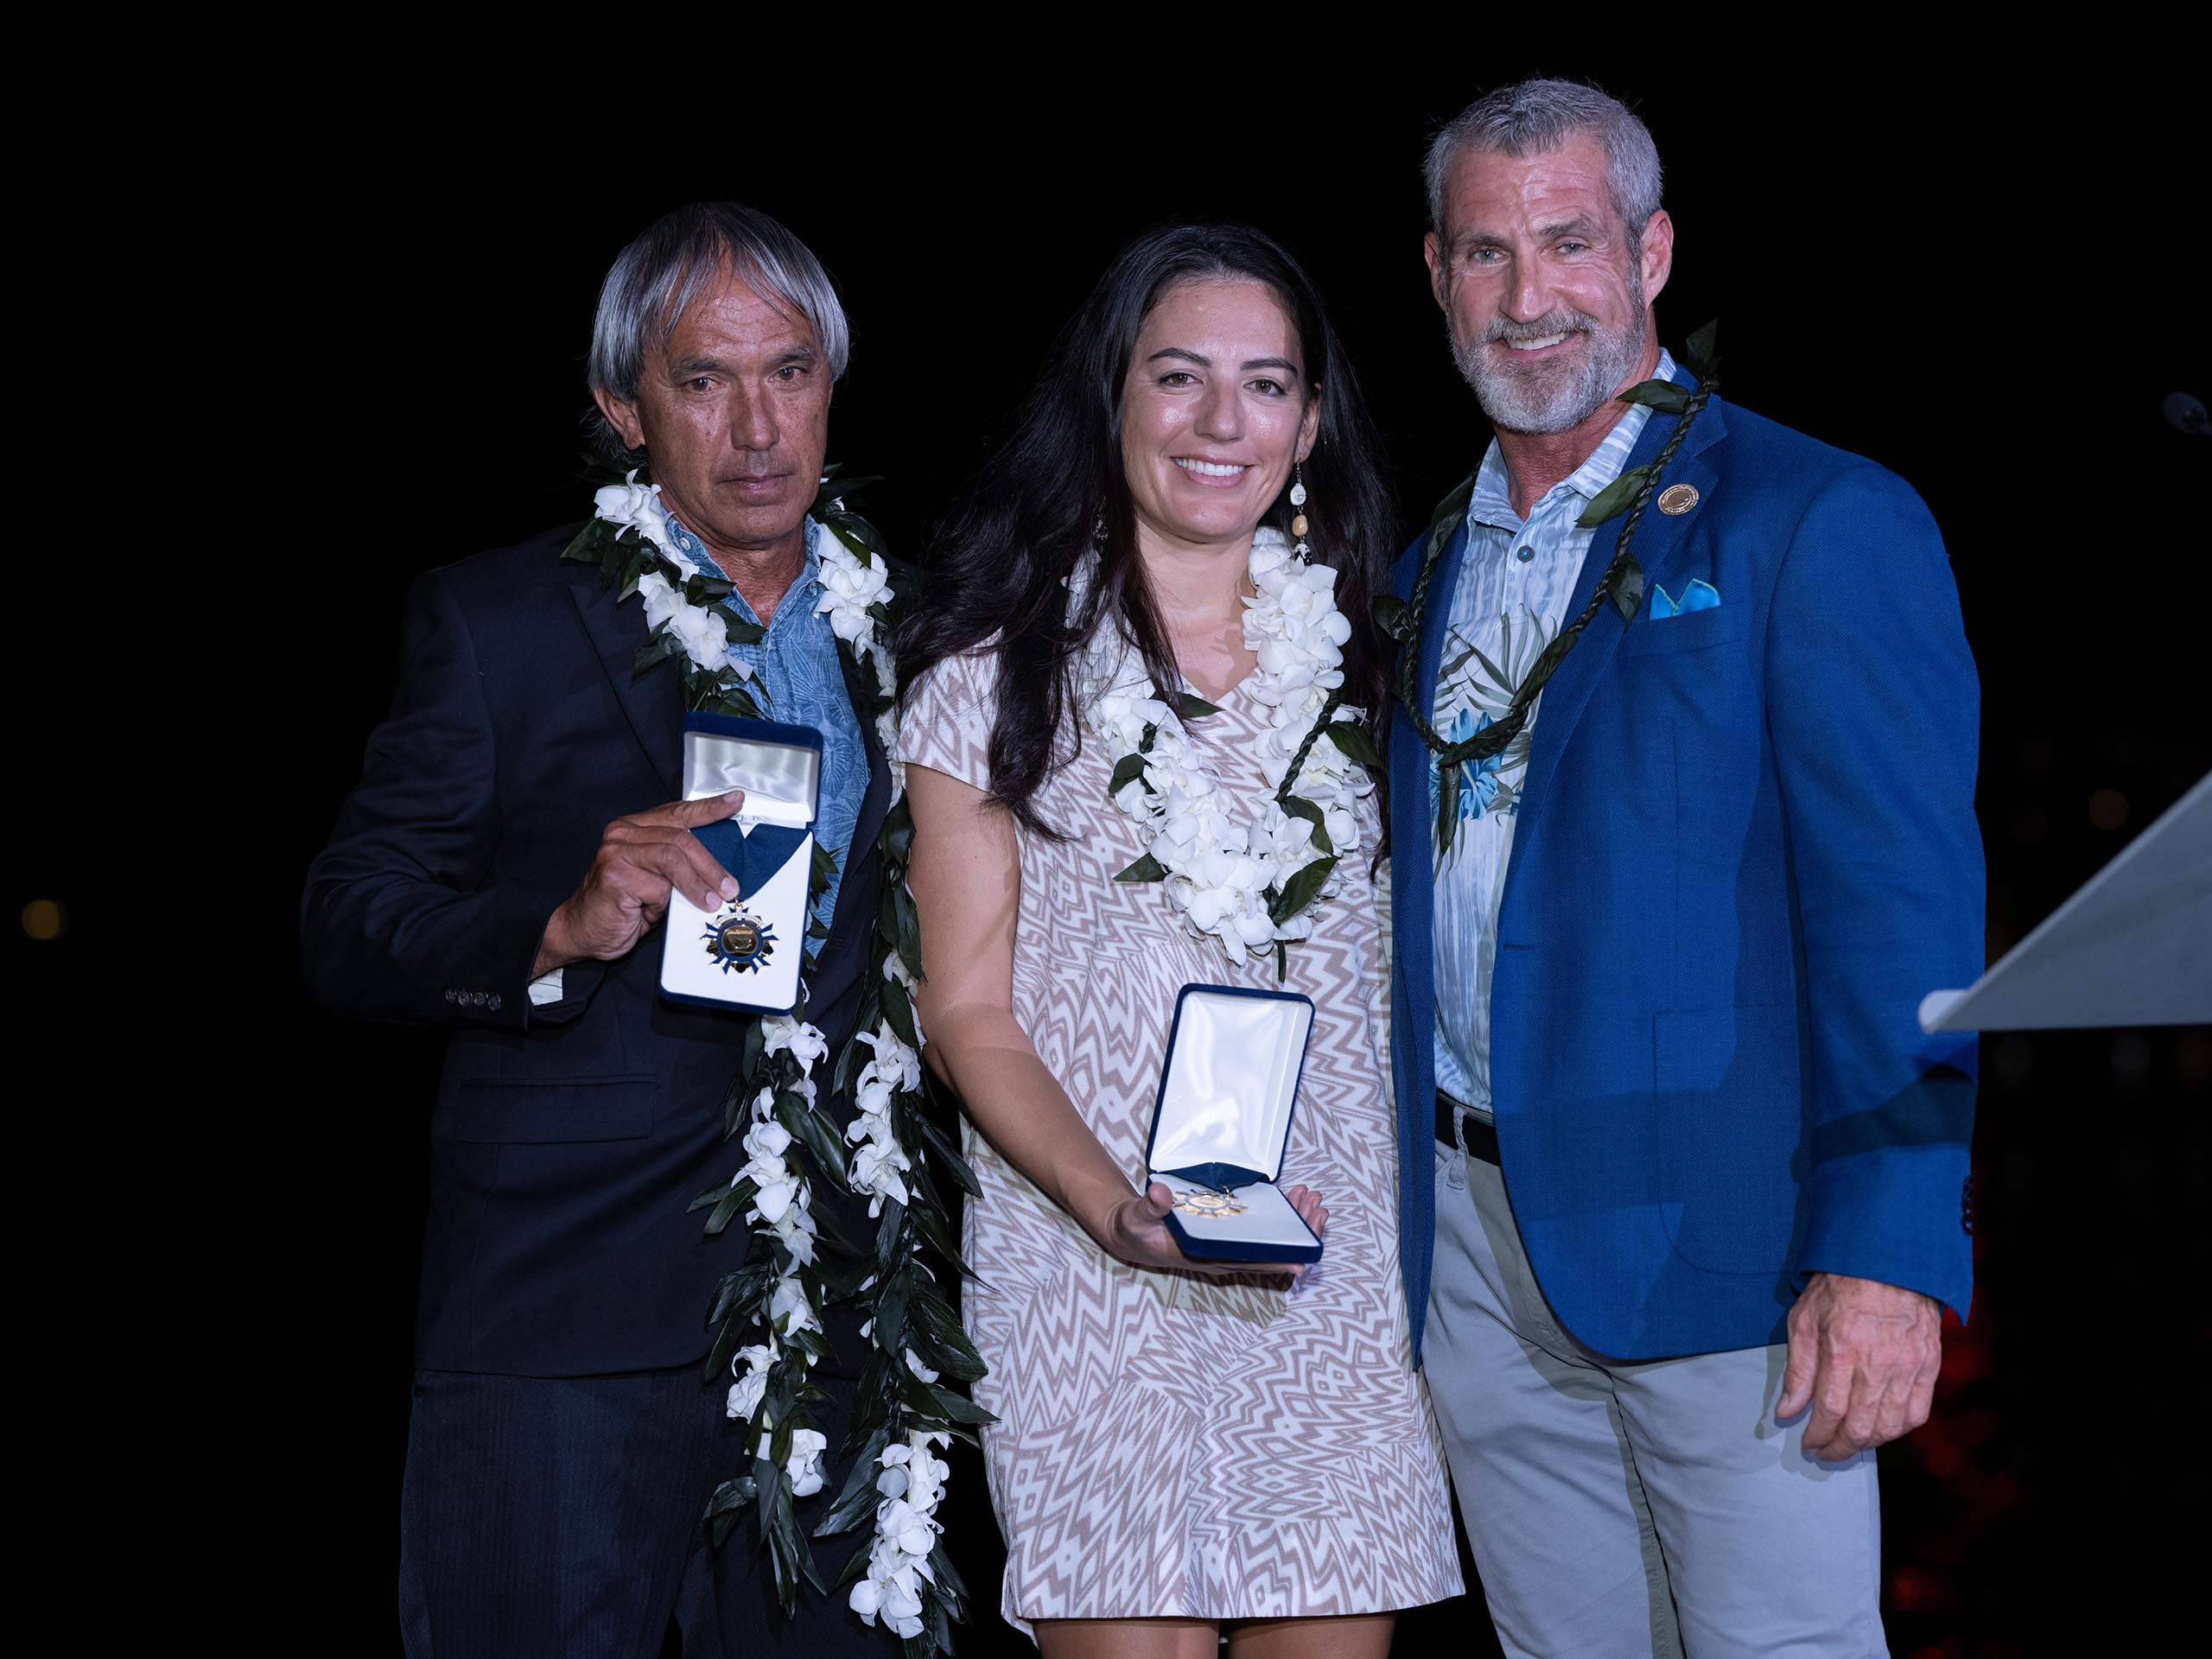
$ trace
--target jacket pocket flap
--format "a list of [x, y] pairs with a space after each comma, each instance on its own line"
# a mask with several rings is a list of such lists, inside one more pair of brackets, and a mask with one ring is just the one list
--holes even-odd
[[1623, 657], [1692, 651], [1742, 639], [1747, 632], [1749, 606], [1725, 601], [1719, 605], [1663, 618], [1647, 615], [1637, 617], [1623, 638], [1618, 652]]
[[564, 1081], [502, 1079], [466, 1081], [458, 1090], [454, 1117], [455, 1139], [467, 1142], [533, 1143], [595, 1141], [640, 1138], [652, 1134], [657, 1084], [651, 1077]]

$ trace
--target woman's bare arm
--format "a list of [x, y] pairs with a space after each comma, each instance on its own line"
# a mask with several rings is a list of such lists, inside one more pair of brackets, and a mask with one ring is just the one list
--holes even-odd
[[[1140, 1196], [1046, 1066], [1011, 1011], [1014, 950], [1020, 890], [1020, 849], [1013, 819], [971, 785], [912, 764], [906, 779], [916, 828], [907, 875], [916, 902], [926, 978], [918, 995], [928, 1065], [960, 1096], [972, 1120], [1009, 1162], [1070, 1215], [1108, 1253], [1136, 1265], [1203, 1272], [1250, 1273], [1250, 1267], [1200, 1262], [1183, 1255], [1163, 1221], [1173, 1198], [1157, 1181]], [[1285, 1192], [1318, 1234], [1326, 1217], [1317, 1197], [1296, 1186]]]

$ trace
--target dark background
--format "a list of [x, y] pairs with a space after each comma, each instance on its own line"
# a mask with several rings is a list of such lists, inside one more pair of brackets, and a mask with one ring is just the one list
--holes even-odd
[[[1191, 65], [1014, 77], [747, 72], [745, 85], [577, 114], [479, 89], [411, 87], [266, 134], [239, 174], [255, 234], [224, 247], [257, 326], [212, 309], [193, 348], [232, 402], [162, 406], [168, 437], [213, 454], [185, 506], [234, 550], [276, 553], [207, 611], [196, 663], [213, 687], [182, 765], [251, 778], [250, 796], [174, 814], [178, 843], [203, 842], [226, 943], [186, 969], [226, 988], [192, 1024], [193, 1074], [147, 1125], [153, 1162], [79, 1228], [158, 1281], [172, 1268], [150, 1215], [189, 1209], [210, 1252], [187, 1289], [196, 1382], [227, 1401], [219, 1427], [163, 1431], [219, 1442], [239, 1500], [257, 1510], [251, 1606], [386, 1651], [435, 1035], [351, 1025], [309, 1006], [292, 969], [296, 894], [390, 691], [401, 597], [417, 571], [582, 517], [582, 360], [598, 277], [632, 233], [683, 200], [734, 195], [782, 218], [819, 253], [844, 294], [855, 346], [833, 415], [830, 458], [887, 478], [868, 508], [895, 548], [912, 556], [1034, 377], [1047, 344], [1122, 239], [1155, 219], [1246, 218], [1287, 241], [1323, 285], [1388, 442], [1408, 527], [1476, 461], [1484, 435], [1424, 285], [1418, 162], [1428, 132], [1480, 89], [1531, 72], [1591, 75], [1640, 108], [1666, 162], [1677, 264], [1657, 313], [1668, 344], [1717, 315], [1728, 397], [1891, 467], [1920, 489], [1945, 531], [1984, 687], [1981, 786], [1993, 960], [2177, 798], [2208, 766], [2198, 588], [2209, 445], [2164, 425], [2158, 401], [2177, 387], [2212, 397], [2202, 270], [2202, 99], [2183, 83], [1897, 75], [1888, 54], [1839, 52], [1821, 72], [1742, 63], [1717, 91], [1669, 60], [1484, 57], [1478, 69], [1332, 67], [1326, 97], [1294, 71], [1328, 43], [1313, 35], [1278, 70]], [[2212, 1032], [2199, 1028], [1991, 1038], [1977, 1135], [1979, 1285], [1971, 1329], [1952, 1332], [1936, 1421], [1883, 1456], [1888, 1625], [1898, 1655], [2019, 1653], [2084, 1618], [2113, 1641], [2164, 1627], [2188, 1592], [2196, 1529], [2166, 1519], [2201, 1459], [2197, 1220]], [[70, 918], [59, 940], [7, 935], [17, 981], [33, 986], [27, 1055], [99, 1002], [113, 951], [175, 920], [61, 811], [16, 814], [14, 903], [58, 899]], [[973, 1458], [957, 1463], [947, 1515], [981, 1610], [963, 1652], [1023, 1650], [995, 1618], [995, 1539]], [[88, 799], [106, 785], [77, 723], [28, 720], [15, 733], [23, 771], [52, 798]], [[83, 667], [81, 636], [57, 629], [19, 661], [19, 706], [52, 707]], [[1484, 1651], [1478, 1604], [1407, 1615], [1399, 1650]], [[134, 1279], [104, 1340], [128, 1376], [167, 1373], [130, 1335]], [[162, 1196], [162, 1147], [190, 1143], [219, 1179]], [[1839, 592], [1881, 651], [1884, 595]]]

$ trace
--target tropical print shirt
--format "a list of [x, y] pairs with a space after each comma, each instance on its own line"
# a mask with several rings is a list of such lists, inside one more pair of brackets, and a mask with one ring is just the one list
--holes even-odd
[[[1576, 524], [1592, 500], [1619, 476], [1649, 416], [1647, 407], [1633, 405], [1581, 466], [1535, 503], [1525, 520], [1512, 507], [1506, 468], [1495, 440], [1484, 454], [1467, 509], [1467, 533], [1429, 716], [1449, 741], [1470, 737], [1503, 715], [1535, 659], [1558, 632], [1596, 531]], [[1434, 864], [1435, 1065], [1438, 1088], [1487, 1119], [1491, 1112], [1489, 1059], [1490, 1002], [1498, 917], [1532, 736], [1542, 708], [1541, 695], [1529, 721], [1503, 752], [1487, 760], [1462, 762], [1457, 832], [1448, 849], [1435, 846], [1438, 760], [1429, 757], [1430, 817], [1424, 832]], [[1656, 375], [1671, 378], [1674, 360], [1662, 350]]]

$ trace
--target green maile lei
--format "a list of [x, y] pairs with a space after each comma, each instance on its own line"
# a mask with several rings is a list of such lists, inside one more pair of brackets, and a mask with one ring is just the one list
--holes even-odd
[[[731, 1379], [728, 1414], [747, 1421], [751, 1462], [715, 1489], [704, 1517], [719, 1548], [751, 1513], [772, 1562], [783, 1611], [794, 1611], [803, 1580], [823, 1592], [797, 1504], [827, 1487], [815, 1365], [835, 1356], [821, 1317], [832, 1301], [859, 1306], [868, 1344], [849, 1433], [834, 1459], [850, 1471], [812, 1535], [832, 1537], [874, 1522], [838, 1580], [855, 1612], [900, 1636], [912, 1659], [950, 1650], [950, 1626], [966, 1618], [968, 1593], [945, 1551], [935, 1515], [947, 1471], [938, 1452], [995, 1418], [938, 1379], [973, 1383], [986, 1371], [941, 1286], [963, 1272], [944, 1182], [974, 1196], [981, 1191], [955, 1142], [928, 1115], [918, 1055], [924, 1039], [912, 998], [923, 976], [917, 918], [906, 877], [914, 826], [894, 760], [893, 799], [876, 842], [882, 889], [854, 1033], [833, 1064], [834, 1087], [859, 1108], [849, 1126], [835, 1122], [811, 1076], [827, 1046], [798, 1011], [748, 1020], [738, 1068], [724, 1098], [725, 1139], [741, 1137], [748, 1160], [734, 1177], [694, 1200], [713, 1236], [742, 1217], [758, 1241], [745, 1263], [721, 1280], [708, 1318], [715, 1336], [703, 1380]], [[667, 542], [654, 488], [633, 471], [598, 491], [598, 510], [563, 556], [594, 565], [619, 600], [645, 599], [651, 631], [632, 666], [641, 675], [672, 660], [688, 709], [761, 717], [766, 692], [727, 657], [727, 644], [758, 643], [764, 631], [723, 607], [734, 585], [688, 561]], [[820, 526], [824, 599], [860, 713], [893, 753], [897, 686], [887, 645], [897, 602], [882, 537], [845, 499], [873, 480], [842, 480], [829, 467], [811, 511]], [[817, 1183], [867, 1197], [874, 1238], [850, 1239], [809, 1202]], [[816, 847], [809, 907], [827, 891], [836, 858]], [[810, 916], [809, 937], [827, 937]]]
[[1718, 387], [1717, 324], [1710, 321], [1688, 337], [1682, 358], [1699, 382], [1692, 391], [1662, 378], [1643, 381], [1619, 394], [1619, 401], [1676, 417], [1675, 428], [1653, 461], [1625, 470], [1590, 503], [1576, 523], [1592, 529], [1626, 514], [1611, 559], [1582, 611], [1545, 646], [1515, 692], [1504, 715], [1468, 738], [1454, 741], [1445, 738], [1427, 717], [1424, 691], [1417, 683], [1427, 595], [1444, 552], [1466, 513], [1476, 480], [1471, 474], [1443, 499], [1432, 521], [1420, 568], [1408, 599], [1379, 596], [1371, 607], [1376, 624], [1401, 648], [1394, 696], [1439, 766], [1435, 834], [1439, 853], [1448, 852], [1458, 830], [1461, 766], [1468, 761], [1488, 760], [1503, 752], [1525, 728], [1541, 690], [1605, 601], [1611, 599], [1626, 624], [1632, 621], [1645, 596], [1644, 579], [1631, 544], [1665, 472], [1688, 436], [1694, 420]]

